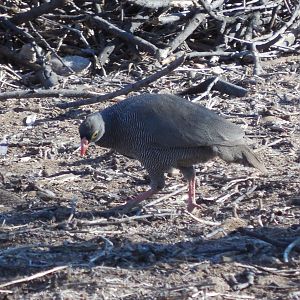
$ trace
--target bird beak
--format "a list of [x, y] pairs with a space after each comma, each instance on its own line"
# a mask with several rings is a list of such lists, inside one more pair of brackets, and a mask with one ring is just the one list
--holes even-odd
[[81, 139], [81, 149], [80, 153], [82, 157], [83, 156], [85, 155], [87, 150], [89, 146], [89, 142], [88, 141], [85, 137]]

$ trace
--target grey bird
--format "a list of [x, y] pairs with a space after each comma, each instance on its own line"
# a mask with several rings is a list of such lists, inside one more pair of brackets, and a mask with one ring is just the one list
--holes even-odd
[[151, 181], [149, 190], [139, 194], [131, 200], [140, 202], [154, 194], [165, 186], [164, 174], [173, 168], [179, 169], [188, 182], [188, 202], [187, 209], [191, 212], [195, 207], [200, 208], [195, 199], [195, 174], [194, 165], [205, 162], [215, 157], [219, 157], [227, 162], [235, 162], [254, 167], [263, 172], [267, 172], [266, 168], [246, 142], [244, 133], [241, 128], [206, 108], [174, 95], [162, 94], [144, 94], [137, 96], [131, 97], [99, 112], [91, 114], [81, 123], [79, 130], [81, 141], [81, 155], [84, 156], [91, 141], [102, 147], [113, 149], [126, 156], [139, 160], [149, 174]]

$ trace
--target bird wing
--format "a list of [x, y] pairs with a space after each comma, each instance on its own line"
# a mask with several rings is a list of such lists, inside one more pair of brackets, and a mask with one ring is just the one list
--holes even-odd
[[174, 147], [184, 147], [211, 146], [215, 145], [232, 146], [245, 144], [244, 137], [244, 133], [242, 129], [204, 107], [188, 101], [179, 97], [172, 95], [165, 95], [161, 94], [157, 95], [145, 94], [136, 97], [132, 104], [126, 109], [134, 114], [140, 125], [139, 128], [150, 139], [153, 146]]

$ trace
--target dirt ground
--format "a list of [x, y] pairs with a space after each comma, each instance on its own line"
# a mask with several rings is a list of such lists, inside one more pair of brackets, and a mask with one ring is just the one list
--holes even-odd
[[[283, 258], [286, 247], [300, 236], [300, 178], [300, 97], [299, 56], [290, 56], [263, 63], [265, 74], [259, 77], [251, 76], [251, 66], [221, 65], [222, 76], [250, 90], [245, 98], [237, 98], [213, 93], [210, 98], [200, 99], [199, 104], [214, 103], [213, 108], [227, 118], [243, 127], [269, 170], [267, 177], [253, 169], [216, 160], [197, 167], [198, 201], [204, 207], [191, 215], [186, 212], [186, 184], [179, 173], [168, 176], [166, 189], [126, 215], [118, 215], [118, 208], [124, 204], [127, 197], [149, 188], [147, 175], [139, 163], [100, 147], [90, 147], [87, 157], [81, 159], [78, 149], [79, 143], [78, 126], [87, 113], [98, 110], [115, 102], [66, 110], [54, 108], [61, 99], [12, 99], [0, 102], [0, 139], [7, 134], [9, 146], [7, 155], [0, 158], [0, 299], [300, 299], [300, 245], [288, 253], [288, 263]], [[198, 69], [191, 62], [139, 92], [167, 92], [174, 93], [200, 81], [213, 72], [213, 68]], [[88, 89], [103, 93], [117, 89], [122, 84], [137, 80], [132, 73], [121, 71], [106, 78], [96, 77], [69, 79], [66, 87], [75, 88], [81, 84]], [[6, 83], [2, 84], [1, 92], [23, 88], [7, 74]], [[33, 114], [37, 116], [33, 126], [26, 125], [25, 119]], [[192, 79], [190, 69], [197, 75]]]

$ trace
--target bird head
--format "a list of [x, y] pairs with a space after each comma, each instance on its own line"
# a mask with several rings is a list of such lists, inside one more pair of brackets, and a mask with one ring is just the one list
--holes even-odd
[[91, 142], [96, 142], [104, 135], [105, 129], [105, 125], [102, 117], [100, 113], [95, 113], [90, 115], [83, 121], [79, 127], [79, 130], [81, 142], [81, 156], [84, 156]]

